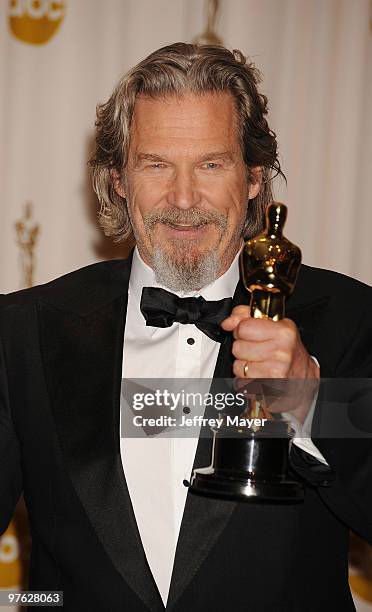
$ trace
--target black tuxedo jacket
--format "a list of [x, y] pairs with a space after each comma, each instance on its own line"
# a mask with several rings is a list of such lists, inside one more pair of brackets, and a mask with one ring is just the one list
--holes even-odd
[[[97, 263], [42, 286], [1, 297], [0, 420], [0, 533], [5, 530], [22, 489], [29, 513], [33, 543], [29, 587], [34, 590], [63, 590], [65, 611], [130, 612], [160, 611], [164, 608], [142, 547], [121, 464], [119, 441], [119, 410], [123, 340], [131, 259]], [[372, 541], [372, 445], [369, 437], [362, 440], [320, 440], [315, 441], [331, 467], [326, 469], [308, 455], [292, 446], [291, 465], [306, 482], [305, 503], [284, 505], [254, 504], [198, 497], [188, 493], [175, 559], [167, 610], [178, 612], [203, 611], [305, 612], [354, 610], [347, 579], [348, 526]], [[297, 324], [307, 349], [320, 361], [323, 377], [370, 377], [372, 372], [372, 289], [343, 276], [302, 266], [294, 295], [288, 300], [287, 313]], [[227, 339], [220, 349], [214, 377], [231, 376], [231, 339]], [[200, 439], [194, 466], [208, 465], [210, 457], [210, 439]], [[237, 304], [248, 299], [239, 284], [234, 299]]]

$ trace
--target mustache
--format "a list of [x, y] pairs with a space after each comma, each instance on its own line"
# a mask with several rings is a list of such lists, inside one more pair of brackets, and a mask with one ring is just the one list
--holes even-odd
[[146, 230], [152, 230], [157, 223], [161, 223], [167, 225], [173, 225], [177, 224], [194, 226], [194, 227], [214, 224], [222, 231], [226, 230], [227, 226], [227, 218], [224, 214], [213, 211], [206, 211], [195, 208], [190, 208], [186, 210], [182, 210], [178, 208], [170, 208], [160, 211], [155, 211], [147, 213], [143, 219]]

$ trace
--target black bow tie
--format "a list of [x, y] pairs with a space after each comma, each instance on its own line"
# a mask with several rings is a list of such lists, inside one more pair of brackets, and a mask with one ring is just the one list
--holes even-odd
[[193, 324], [210, 338], [221, 343], [225, 338], [227, 334], [220, 326], [220, 324], [231, 312], [232, 298], [226, 298], [216, 301], [207, 301], [202, 297], [195, 297], [181, 298], [170, 292], [159, 288], [143, 287], [140, 307], [146, 321], [146, 326], [162, 327], [160, 328], [170, 327], [174, 322], [178, 322], [182, 324]]

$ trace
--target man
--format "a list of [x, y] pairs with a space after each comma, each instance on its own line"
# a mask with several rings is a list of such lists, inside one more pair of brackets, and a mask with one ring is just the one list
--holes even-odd
[[[275, 136], [266, 122], [266, 98], [257, 91], [258, 73], [238, 51], [177, 43], [154, 52], [122, 78], [108, 102], [98, 107], [96, 153], [92, 161], [94, 184], [102, 206], [100, 216], [105, 232], [118, 241], [134, 233], [136, 248], [128, 260], [98, 263], [36, 288], [3, 297], [1, 306], [0, 529], [5, 530], [22, 487], [29, 512], [33, 541], [29, 588], [43, 590], [63, 590], [65, 610], [176, 610], [324, 611], [330, 606], [343, 611], [354, 609], [347, 581], [348, 526], [371, 538], [369, 479], [372, 466], [366, 460], [372, 448], [368, 440], [296, 440], [291, 450], [290, 463], [307, 488], [303, 504], [253, 504], [195, 496], [186, 490], [192, 468], [209, 464], [211, 440], [119, 439], [120, 378], [196, 378], [227, 377], [318, 379], [321, 371], [323, 377], [369, 377], [372, 371], [371, 326], [365, 313], [372, 304], [370, 288], [334, 273], [301, 267], [297, 287], [287, 304], [287, 319], [278, 322], [250, 319], [246, 294], [238, 280], [238, 258], [244, 237], [256, 235], [262, 228], [266, 205], [271, 201], [270, 170], [280, 172]], [[215, 336], [202, 332], [199, 319], [175, 296], [216, 301], [233, 296], [231, 316], [221, 315]], [[163, 294], [146, 287], [174, 292], [176, 317], [157, 327], [155, 320], [164, 319]], [[312, 416], [310, 401], [292, 407], [296, 419], [307, 426]]]

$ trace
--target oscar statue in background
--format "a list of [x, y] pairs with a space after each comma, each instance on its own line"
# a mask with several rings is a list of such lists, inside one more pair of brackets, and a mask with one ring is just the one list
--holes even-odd
[[[13, 543], [14, 550], [12, 559], [13, 563], [5, 563], [0, 569], [1, 578], [0, 583], [0, 588], [17, 588], [28, 589], [28, 579], [29, 565], [31, 550], [31, 539], [28, 518], [23, 496], [21, 496], [16, 507], [13, 518], [7, 530], [2, 537], [3, 542], [10, 538]], [[33, 286], [35, 271], [35, 251], [40, 230], [40, 226], [33, 221], [33, 208], [32, 204], [29, 200], [25, 205], [22, 217], [15, 222], [16, 240], [20, 251], [21, 275], [20, 284], [22, 288], [28, 288]]]
[[205, 0], [204, 10], [205, 16], [205, 28], [202, 33], [198, 35], [191, 41], [195, 44], [222, 45], [223, 43], [222, 39], [218, 35], [215, 30], [220, 8], [219, 0]]
[[40, 230], [39, 225], [33, 222], [32, 213], [33, 208], [31, 202], [27, 202], [25, 206], [23, 216], [15, 224], [17, 239], [17, 243], [20, 249], [20, 256], [22, 272], [22, 286], [28, 288], [33, 286], [35, 267], [35, 249]]

